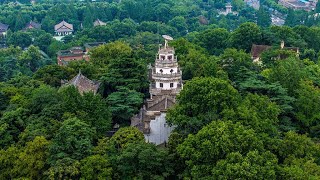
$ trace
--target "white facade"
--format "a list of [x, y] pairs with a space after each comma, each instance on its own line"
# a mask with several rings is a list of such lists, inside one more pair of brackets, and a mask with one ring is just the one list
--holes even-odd
[[170, 135], [174, 128], [173, 126], [169, 126], [166, 122], [165, 115], [166, 117], [166, 113], [161, 113], [161, 115], [156, 117], [154, 121], [153, 119], [150, 123], [150, 128], [151, 130], [149, 134], [144, 134], [146, 142], [154, 143], [154, 144], [158, 145], [168, 141]]

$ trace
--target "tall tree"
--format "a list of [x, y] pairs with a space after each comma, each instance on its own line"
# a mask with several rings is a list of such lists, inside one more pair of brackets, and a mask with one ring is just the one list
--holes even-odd
[[80, 120], [76, 118], [72, 118], [64, 121], [52, 141], [49, 147], [50, 156], [49, 158], [49, 162], [53, 168], [57, 163], [62, 162], [58, 160], [64, 161], [68, 159], [75, 160], [80, 160], [87, 156], [91, 154], [92, 143], [94, 131], [90, 127], [90, 126]]
[[239, 26], [231, 35], [231, 38], [230, 38], [232, 46], [238, 49], [242, 49], [248, 52], [251, 50], [252, 44], [256, 44], [260, 42], [262, 37], [261, 30], [259, 26], [253, 23], [251, 23], [247, 22], [249, 23], [244, 23]]
[[237, 90], [232, 87], [227, 81], [220, 79], [209, 77], [204, 78], [195, 78], [185, 84], [183, 89], [178, 97], [179, 103], [172, 109], [170, 109], [167, 115], [169, 122], [177, 126], [177, 130], [187, 134], [190, 133], [195, 133], [201, 129], [205, 125], [209, 123], [213, 120], [221, 119], [224, 113], [235, 108], [239, 104], [240, 96]]
[[268, 11], [265, 10], [264, 6], [260, 6], [260, 7], [257, 13], [257, 23], [260, 27], [264, 27], [265, 28], [270, 26], [271, 24], [271, 17]]
[[243, 155], [247, 154], [252, 150], [262, 150], [263, 146], [262, 141], [258, 139], [257, 135], [254, 131], [243, 126], [239, 123], [234, 124], [230, 121], [213, 121], [208, 125], [201, 129], [197, 134], [188, 136], [183, 143], [179, 145], [177, 149], [180, 156], [184, 159], [187, 166], [187, 171], [189, 176], [191, 175], [192, 178], [207, 178], [212, 176], [212, 170], [215, 166], [218, 161], [226, 158], [230, 153], [237, 152]]

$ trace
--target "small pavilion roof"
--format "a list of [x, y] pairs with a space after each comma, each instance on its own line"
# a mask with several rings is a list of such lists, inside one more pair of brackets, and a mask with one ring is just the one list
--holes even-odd
[[0, 32], [4, 32], [8, 30], [9, 26], [10, 25], [4, 24], [0, 22]]
[[106, 23], [102, 21], [99, 19], [98, 19], [94, 22], [94, 26], [105, 26], [106, 24]]
[[82, 72], [80, 70], [79, 73], [73, 78], [69, 81], [64, 84], [68, 85], [72, 85], [76, 87], [82, 95], [85, 92], [93, 92], [95, 94], [97, 91], [101, 83], [93, 81], [89, 79], [80, 73]]
[[41, 24], [37, 23], [33, 21], [30, 21], [30, 22], [26, 24], [25, 29], [32, 29], [32, 28], [36, 29], [40, 29], [41, 28]]

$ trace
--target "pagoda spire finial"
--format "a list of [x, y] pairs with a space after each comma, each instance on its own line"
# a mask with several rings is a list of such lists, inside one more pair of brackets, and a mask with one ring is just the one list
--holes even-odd
[[170, 41], [174, 39], [168, 35], [163, 35], [161, 36], [165, 39], [165, 43], [164, 47], [165, 49], [168, 48], [168, 41]]

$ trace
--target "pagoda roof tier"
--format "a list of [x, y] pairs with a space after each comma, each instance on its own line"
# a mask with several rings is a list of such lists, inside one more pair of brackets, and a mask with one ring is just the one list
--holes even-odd
[[159, 88], [154, 88], [150, 87], [149, 90], [150, 94], [157, 95], [176, 95], [180, 93], [181, 89], [182, 88], [170, 89], [166, 90]]
[[174, 48], [170, 47], [162, 47], [164, 48], [160, 48], [158, 52], [158, 54], [175, 54], [175, 52]]
[[165, 74], [161, 73], [152, 73], [152, 75], [153, 79], [162, 78], [179, 78], [180, 79], [182, 75], [182, 74], [178, 72], [178, 73]]

